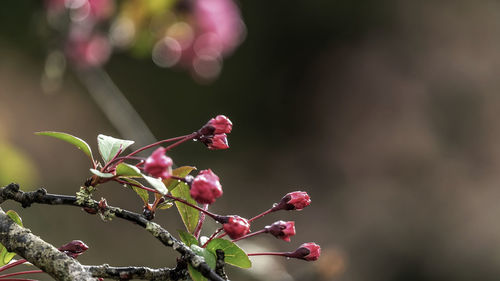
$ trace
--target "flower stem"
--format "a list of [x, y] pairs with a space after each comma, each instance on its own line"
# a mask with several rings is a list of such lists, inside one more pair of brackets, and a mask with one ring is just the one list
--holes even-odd
[[10, 263], [9, 263], [1, 267], [0, 268], [0, 272], [3, 271], [4, 271], [15, 266], [22, 264], [28, 261], [24, 260], [26, 259], [21, 259], [14, 262]]
[[[45, 273], [41, 270], [32, 270], [30, 271], [25, 271], [17, 272], [1, 275], [0, 274], [0, 278], [2, 278], [14, 276], [25, 274], [43, 273]], [[2, 280], [4, 280], [3, 278]]]
[[252, 232], [246, 235], [236, 239], [233, 239], [232, 242], [236, 242], [240, 240], [248, 238], [259, 234], [265, 233], [268, 231], [265, 229], [260, 230], [255, 232]]
[[114, 178], [115, 181], [119, 183], [124, 184], [130, 185], [146, 190], [155, 193], [160, 193], [157, 190], [140, 185], [133, 183], [118, 179], [119, 178]]
[[199, 133], [195, 132], [188, 135], [181, 136], [163, 140], [159, 141], [143, 147], [127, 155], [126, 157], [129, 157], [134, 155], [145, 150], [164, 143], [181, 140], [186, 139], [191, 139], [197, 136], [198, 134]]
[[[201, 212], [200, 215], [198, 222], [198, 223], [193, 234], [197, 239], [199, 239], [201, 232], [202, 227], [205, 219], [205, 213], [203, 212]], [[206, 212], [208, 209], [209, 204], [203, 204], [202, 207]]]
[[210, 237], [202, 246], [202, 248], [205, 248], [207, 244], [215, 238], [215, 236], [223, 230], [222, 226], [221, 228], [217, 229]]
[[215, 221], [216, 219], [221, 216], [212, 213], [201, 208], [200, 207], [190, 203], [185, 200], [177, 197], [167, 194], [164, 196], [167, 197], [182, 203], [195, 209], [201, 212], [214, 219]]
[[276, 209], [277, 208], [273, 207], [268, 210], [248, 220], [249, 223], [262, 217], [272, 212], [276, 211]]
[[254, 256], [267, 255], [282, 256], [286, 257], [289, 256], [290, 253], [286, 252], [262, 252], [260, 253], [250, 253], [246, 255], [250, 256]]

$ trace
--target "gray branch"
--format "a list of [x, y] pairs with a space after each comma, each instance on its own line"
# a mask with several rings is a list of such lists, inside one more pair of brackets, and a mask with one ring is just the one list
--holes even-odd
[[53, 246], [32, 233], [29, 229], [19, 226], [6, 215], [4, 211], [0, 208], [0, 242], [8, 251], [16, 253], [57, 280], [66, 281], [87, 281], [96, 280], [89, 272], [85, 270], [79, 262], [63, 253]]
[[98, 213], [99, 212], [104, 213], [108, 216], [115, 216], [119, 218], [133, 222], [144, 228], [156, 238], [165, 245], [171, 247], [182, 255], [183, 259], [187, 261], [205, 277], [214, 281], [226, 281], [212, 270], [204, 260], [204, 258], [195, 254], [189, 247], [171, 235], [168, 231], [157, 224], [149, 221], [142, 215], [119, 208], [110, 206], [105, 207], [105, 209], [99, 207], [98, 202], [94, 200], [86, 200], [80, 203], [75, 196], [58, 195], [54, 194], [48, 194], [45, 189], [41, 188], [32, 192], [26, 192], [20, 191], [18, 184], [10, 184], [0, 189], [0, 204], [6, 200], [13, 200], [20, 203], [24, 207], [28, 207], [34, 203], [54, 205], [66, 205], [84, 208], [88, 212]]

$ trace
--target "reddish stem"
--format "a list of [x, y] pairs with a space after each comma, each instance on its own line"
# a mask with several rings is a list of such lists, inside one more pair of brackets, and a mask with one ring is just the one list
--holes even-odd
[[191, 134], [186, 136], [186, 137], [178, 141], [173, 144], [170, 145], [165, 148], [167, 152], [173, 148], [183, 143], [193, 139], [194, 138], [195, 138], [200, 134], [197, 132], [195, 132]]
[[122, 147], [122, 145], [120, 145], [120, 147], [118, 151], [113, 157], [101, 170], [101, 172], [105, 172], [106, 170], [110, 165], [110, 164], [114, 162], [123, 150]]
[[254, 256], [267, 255], [282, 256], [286, 257], [291, 253], [285, 252], [263, 252], [259, 253], [250, 253], [246, 255], [250, 256]]
[[254, 232], [248, 234], [239, 238], [233, 239], [232, 242], [236, 242], [240, 240], [248, 238], [259, 234], [265, 233], [268, 231], [265, 229], [264, 229]]
[[[200, 215], [198, 222], [198, 223], [193, 234], [197, 239], [199, 239], [201, 232], [202, 227], [205, 219], [205, 213], [203, 212], [201, 212]], [[202, 207], [206, 212], [208, 209], [209, 204], [203, 204]]]
[[[43, 273], [45, 273], [41, 270], [32, 270], [30, 271], [25, 271], [17, 272], [1, 275], [0, 274], [0, 278], [2, 278], [13, 276], [25, 274]], [[5, 279], [1, 279], [3, 280]]]
[[222, 226], [221, 228], [217, 229], [210, 237], [202, 246], [202, 248], [205, 248], [207, 244], [215, 238], [215, 236], [223, 230]]
[[158, 193], [160, 193], [157, 190], [140, 185], [133, 183], [132, 183], [122, 180], [115, 178], [113, 179], [118, 182], [118, 183], [131, 185], [151, 192]]
[[252, 218], [248, 220], [249, 223], [266, 215], [272, 212], [276, 211], [275, 207], [272, 208]]
[[190, 203], [183, 199], [182, 199], [168, 194], [164, 196], [167, 197], [182, 203], [191, 207], [209, 216], [215, 220], [217, 220], [217, 219], [219, 216], [203, 209], [198, 206], [195, 205]]
[[17, 278], [5, 278], [0, 279], [0, 280], [5, 281], [39, 281], [35, 279], [18, 278]]
[[188, 135], [181, 136], [163, 140], [159, 141], [149, 145], [143, 147], [127, 155], [126, 157], [129, 157], [134, 155], [145, 150], [164, 143], [180, 140], [187, 138], [189, 138], [191, 139], [198, 135], [197, 131]]
[[0, 272], [3, 271], [4, 271], [15, 266], [22, 264], [28, 261], [24, 260], [26, 259], [22, 259], [18, 260], [14, 262], [7, 264], [1, 267], [0, 268]]

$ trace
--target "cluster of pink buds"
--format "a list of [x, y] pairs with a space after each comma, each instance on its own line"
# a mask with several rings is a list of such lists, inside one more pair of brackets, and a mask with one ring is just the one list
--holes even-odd
[[64, 253], [73, 258], [75, 258], [82, 254], [87, 250], [90, 248], [83, 242], [79, 240], [74, 240], [58, 248], [58, 250]]
[[232, 123], [226, 116], [222, 115], [218, 115], [207, 122], [199, 131], [200, 135], [198, 139], [210, 149], [213, 150], [227, 149], [229, 146], [227, 139], [227, 135], [232, 131]]
[[[255, 221], [270, 213], [282, 210], [289, 211], [301, 211], [312, 203], [308, 192], [296, 191], [285, 194], [278, 203], [273, 204], [271, 208], [249, 219], [236, 215], [225, 216], [212, 213], [207, 208], [223, 195], [222, 187], [219, 177], [210, 169], [201, 170], [195, 177], [188, 174], [194, 168], [188, 167], [187, 175], [172, 169], [173, 161], [166, 154], [169, 150], [187, 141], [200, 141], [210, 149], [224, 149], [228, 148], [226, 136], [232, 131], [233, 124], [225, 115], [219, 115], [210, 120], [198, 130], [190, 134], [160, 141], [141, 148], [125, 156], [119, 156], [122, 151], [121, 146], [118, 152], [96, 173], [96, 168], [101, 167], [94, 162], [94, 178], [92, 182], [97, 184], [112, 180], [156, 193], [154, 203], [150, 204], [148, 200], [149, 196], [140, 195], [144, 202], [144, 210], [143, 214], [148, 220], [152, 220], [157, 207], [164, 204], [166, 200], [175, 201], [195, 209], [201, 213], [197, 223], [191, 230], [194, 237], [199, 240], [202, 225], [206, 216], [223, 225], [210, 236], [202, 247], [206, 246], [215, 238], [221, 238], [227, 235], [234, 242], [252, 237], [259, 234], [267, 233], [278, 239], [289, 242], [296, 233], [295, 222], [279, 220], [257, 231], [251, 231], [251, 224]], [[248, 255], [276, 255], [312, 261], [318, 259], [320, 252], [320, 247], [314, 243], [304, 243], [294, 252], [274, 253], [256, 253]], [[181, 197], [177, 197], [164, 186], [174, 184], [176, 180], [184, 183], [185, 192], [179, 193]], [[119, 178], [122, 173], [125, 168], [129, 177], [143, 177], [153, 188], [141, 184], [126, 177]], [[147, 158], [135, 157], [137, 153], [158, 146]], [[103, 198], [99, 203], [99, 211], [104, 212], [108, 206]], [[133, 166], [129, 164], [123, 165], [121, 163], [132, 160], [140, 162]], [[224, 139], [223, 144], [216, 142], [219, 138]], [[172, 142], [166, 148], [160, 145]], [[148, 176], [141, 174], [145, 172]]]

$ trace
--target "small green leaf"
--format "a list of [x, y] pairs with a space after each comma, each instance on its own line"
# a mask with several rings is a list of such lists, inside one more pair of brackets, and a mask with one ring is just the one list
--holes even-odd
[[14, 211], [12, 210], [8, 210], [6, 213], [7, 217], [8, 216], [17, 224], [21, 226], [23, 226], [22, 220], [20, 216]]
[[110, 173], [103, 173], [95, 169], [91, 168], [92, 169], [89, 169], [93, 174], [98, 176], [102, 178], [111, 178], [115, 176], [114, 174]]
[[185, 244], [190, 247], [192, 245], [199, 245], [198, 241], [195, 236], [192, 235], [192, 234], [182, 230], [178, 230], [179, 235], [182, 242]]
[[127, 178], [119, 178], [129, 183], [130, 183], [129, 187], [141, 198], [145, 205], [149, 204], [149, 195], [148, 191], [139, 187], [138, 187], [134, 185], [143, 186], [141, 183], [133, 179]]
[[175, 203], [168, 201], [166, 201], [157, 205], [157, 209], [165, 210], [171, 208], [174, 204]]
[[[196, 167], [188, 166], [183, 166], [172, 170], [172, 175], [177, 177], [181, 177], [182, 178], [188, 176], [191, 171], [196, 170]], [[175, 179], [168, 178], [163, 181], [166, 187], [171, 191], [176, 188], [180, 181]]]
[[[180, 202], [175, 201], [175, 203], [188, 232], [193, 233], [197, 225], [199, 217], [199, 211], [195, 209]], [[196, 205], [196, 201], [191, 197], [189, 187], [186, 183], [180, 182], [175, 189], [171, 191], [171, 194], [176, 197], [186, 200], [189, 203]]]
[[[16, 253], [10, 252], [8, 252], [4, 246], [0, 244], [1, 248], [0, 257], [0, 266], [7, 264], [15, 257]], [[6, 212], [6, 215], [10, 218], [17, 224], [21, 226], [23, 226], [22, 220], [20, 216], [14, 211], [10, 210]]]
[[[216, 261], [216, 256], [206, 249], [200, 247], [196, 245], [191, 245], [190, 247], [196, 254], [201, 256], [204, 257], [206, 263], [213, 269], [215, 269]], [[188, 265], [188, 270], [190, 275], [193, 280], [194, 281], [203, 281], [207, 280], [200, 272], [190, 265]]]
[[117, 176], [128, 177], [142, 177], [142, 175], [139, 169], [135, 166], [124, 163], [120, 163], [116, 168], [116, 174]]
[[161, 179], [157, 178], [150, 177], [145, 175], [143, 175], [143, 177], [151, 186], [163, 195], [167, 194], [168, 192], [168, 190], [164, 184]]
[[217, 238], [210, 241], [205, 248], [215, 255], [216, 255], [216, 250], [219, 249], [223, 250], [225, 254], [225, 262], [229, 264], [243, 268], [250, 268], [252, 265], [250, 260], [245, 252], [239, 247], [234, 243], [229, 240]]
[[119, 139], [104, 135], [100, 134], [97, 139], [99, 151], [105, 163], [107, 163], [115, 156], [116, 156], [119, 150], [125, 151], [128, 147], [134, 143], [134, 141]]
[[42, 132], [38, 132], [34, 133], [37, 135], [41, 135], [53, 137], [67, 142], [72, 144], [84, 152], [87, 156], [91, 158], [92, 162], [94, 162], [93, 156], [90, 147], [86, 142], [79, 138], [66, 133], [50, 131], [44, 131]]

